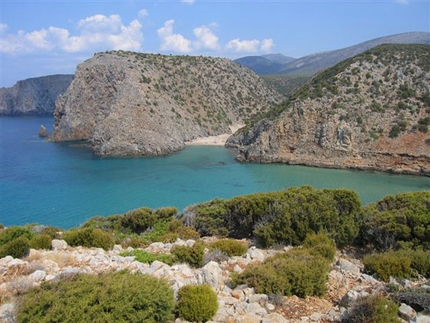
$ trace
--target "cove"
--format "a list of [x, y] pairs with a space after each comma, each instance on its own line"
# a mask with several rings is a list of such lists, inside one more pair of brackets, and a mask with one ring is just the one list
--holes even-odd
[[217, 198], [229, 198], [237, 195], [285, 189], [293, 186], [310, 185], [317, 188], [347, 188], [357, 191], [364, 205], [390, 194], [430, 189], [430, 178], [363, 171], [340, 170], [276, 164], [242, 164], [235, 161], [235, 152], [222, 147], [212, 146], [191, 146], [170, 156], [147, 158], [98, 158], [80, 144], [61, 144], [48, 142], [36, 136], [41, 123], [52, 130], [53, 117], [0, 117], [0, 222], [6, 226], [36, 223], [67, 228], [78, 226], [93, 216], [118, 214], [144, 206], [155, 208], [173, 205], [182, 210], [189, 205]]

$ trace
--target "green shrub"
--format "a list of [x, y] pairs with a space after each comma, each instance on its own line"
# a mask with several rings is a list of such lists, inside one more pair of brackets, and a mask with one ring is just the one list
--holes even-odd
[[157, 238], [158, 243], [159, 242], [168, 243], [174, 243], [178, 238], [179, 240], [179, 234], [172, 232], [168, 232]]
[[183, 226], [178, 228], [174, 231], [177, 235], [178, 233], [179, 238], [186, 240], [193, 239], [191, 240], [196, 240], [200, 238], [200, 233], [193, 228], [191, 227]]
[[246, 253], [248, 249], [247, 245], [243, 242], [231, 239], [222, 239], [209, 244], [208, 247], [211, 251], [217, 249], [221, 251], [230, 257], [235, 256], [241, 256]]
[[11, 256], [15, 258], [21, 258], [27, 256], [30, 248], [29, 241], [25, 236], [18, 236], [18, 237], [12, 240], [11, 240], [0, 246], [0, 258], [6, 257], [7, 255]]
[[9, 242], [19, 237], [23, 237], [29, 240], [35, 235], [31, 230], [30, 228], [21, 226], [12, 226], [0, 231], [0, 246]]
[[89, 275], [79, 275], [71, 276], [57, 283], [45, 283], [22, 297], [18, 306], [18, 321], [22, 323], [75, 322], [146, 322], [150, 323], [163, 322], [169, 322], [173, 319], [174, 301], [173, 291], [166, 281], [147, 275], [133, 274], [122, 271], [99, 276]]
[[49, 250], [51, 249], [51, 245], [52, 239], [50, 235], [44, 234], [40, 234], [35, 236], [29, 241], [29, 244], [30, 248], [35, 249], [40, 249]]
[[82, 228], [78, 229], [73, 229], [65, 233], [63, 239], [71, 246], [81, 246], [90, 248], [91, 247], [103, 248], [104, 250], [108, 250], [112, 248], [114, 244], [114, 240], [112, 236], [105, 232], [100, 229], [86, 228]]
[[360, 242], [364, 244], [370, 244], [382, 251], [398, 248], [400, 244], [405, 242], [410, 243], [413, 248], [430, 249], [430, 191], [423, 191], [421, 192], [415, 192], [401, 193], [395, 196], [387, 196], [380, 200], [365, 207], [364, 210], [364, 221], [360, 233]]
[[303, 242], [308, 233], [325, 231], [333, 238], [338, 246], [343, 246], [349, 244], [357, 237], [362, 219], [361, 203], [356, 193], [347, 189], [328, 190], [330, 189], [318, 190], [308, 186], [287, 189], [283, 191], [266, 193], [259, 193], [235, 197], [229, 200], [218, 199], [190, 207], [186, 210], [186, 218], [192, 220], [196, 229], [203, 235], [222, 235], [237, 239], [254, 238], [264, 247], [276, 244], [299, 245]]
[[169, 255], [165, 254], [161, 254], [155, 255], [151, 253], [144, 250], [132, 250], [134, 251], [124, 252], [120, 254], [120, 255], [124, 257], [130, 256], [134, 256], [136, 261], [137, 261], [150, 264], [155, 261], [160, 261], [170, 265], [172, 264], [172, 257]]
[[407, 256], [401, 253], [397, 252], [390, 251], [385, 253], [377, 253], [365, 256], [363, 260], [364, 266], [365, 271], [370, 274], [375, 274], [381, 279], [388, 282], [390, 277], [403, 278], [407, 278], [411, 276], [411, 259]]
[[171, 253], [173, 256], [173, 263], [186, 263], [196, 268], [201, 267], [204, 255], [204, 247], [203, 243], [196, 242], [193, 247], [183, 246], [175, 246], [171, 249]]
[[209, 285], [187, 285], [178, 290], [178, 297], [177, 310], [179, 317], [185, 320], [193, 322], [205, 322], [210, 320], [216, 313], [218, 309], [218, 302], [216, 294]]
[[156, 221], [156, 217], [153, 213], [152, 210], [146, 207], [134, 210], [128, 212], [121, 217], [119, 221], [121, 227], [129, 230], [135, 233], [141, 233], [147, 230], [152, 227]]
[[421, 250], [402, 250], [398, 252], [401, 255], [409, 258], [411, 262], [411, 267], [415, 273], [430, 279], [430, 250], [425, 251]]
[[317, 234], [313, 233], [307, 235], [304, 241], [303, 247], [309, 250], [311, 254], [315, 255], [319, 255], [325, 258], [329, 261], [333, 261], [336, 251], [336, 247], [335, 242], [331, 239], [323, 232]]
[[398, 307], [396, 303], [380, 295], [372, 295], [367, 297], [358, 299], [348, 311], [342, 320], [342, 323], [361, 323], [365, 322], [374, 323], [400, 323], [397, 312], [398, 312]]
[[248, 265], [242, 273], [237, 275], [233, 275], [232, 280], [234, 285], [246, 284], [251, 287], [255, 288], [257, 293], [272, 294], [279, 294], [287, 296], [294, 295], [304, 298], [308, 296], [323, 296], [327, 287], [328, 274], [330, 266], [330, 262], [318, 255], [311, 255], [308, 249], [294, 249], [282, 254], [276, 255], [265, 260], [264, 263], [255, 263]]
[[50, 226], [45, 226], [39, 234], [48, 235], [52, 238], [50, 239], [56, 239], [60, 238], [59, 232], [63, 231], [59, 228]]

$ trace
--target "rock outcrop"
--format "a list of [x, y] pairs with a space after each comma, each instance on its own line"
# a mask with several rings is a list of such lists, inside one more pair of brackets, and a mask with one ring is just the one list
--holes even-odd
[[430, 96], [429, 92], [430, 76], [430, 45], [383, 45], [341, 63], [317, 75], [307, 84], [298, 89], [290, 98], [281, 105], [282, 111], [275, 117], [261, 119], [252, 126], [240, 130], [227, 140], [227, 146], [239, 149], [238, 160], [251, 162], [300, 164], [325, 167], [367, 169], [400, 173], [418, 174], [430, 176]]
[[118, 51], [98, 54], [78, 66], [73, 82], [65, 94], [59, 97], [56, 104], [54, 129], [52, 139], [58, 141], [86, 140], [90, 143], [95, 153], [102, 156], [133, 156], [166, 154], [182, 149], [186, 141], [201, 137], [229, 133], [231, 124], [241, 123], [246, 116], [266, 109], [273, 103], [281, 99], [279, 94], [269, 89], [255, 73], [227, 59], [204, 57], [168, 56]]
[[52, 75], [48, 76], [26, 79], [27, 80], [18, 81], [12, 88], [0, 88], [0, 115], [52, 115], [55, 109], [55, 102], [58, 96], [66, 91], [73, 79], [73, 75]]

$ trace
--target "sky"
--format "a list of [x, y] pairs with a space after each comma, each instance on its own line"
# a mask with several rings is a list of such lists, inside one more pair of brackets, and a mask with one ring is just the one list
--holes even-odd
[[259, 0], [170, 0], [136, 1], [132, 0], [114, 1], [110, 0], [46, 1], [32, 0], [22, 1], [0, 0], [0, 62], [1, 66], [0, 87], [10, 87], [19, 80], [53, 74], [71, 74], [75, 72], [76, 66], [96, 53], [108, 50], [121, 50], [178, 55], [201, 55], [234, 59], [245, 56], [278, 53], [297, 58], [318, 52], [343, 48], [383, 36], [415, 31], [430, 32], [430, 0], [424, 0], [303, 0]]

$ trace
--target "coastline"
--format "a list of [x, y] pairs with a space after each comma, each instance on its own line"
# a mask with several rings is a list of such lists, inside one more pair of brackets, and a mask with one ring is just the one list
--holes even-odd
[[206, 145], [213, 146], [224, 146], [228, 138], [238, 130], [244, 126], [244, 124], [234, 124], [230, 126], [230, 128], [231, 132], [215, 136], [200, 137], [184, 143], [187, 146], [202, 146]]

